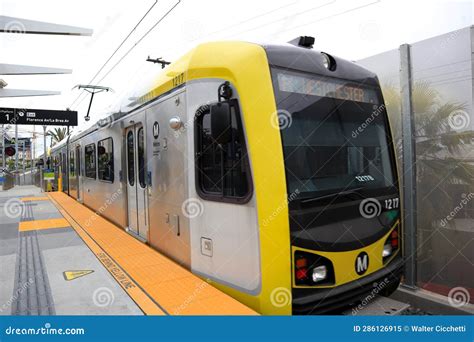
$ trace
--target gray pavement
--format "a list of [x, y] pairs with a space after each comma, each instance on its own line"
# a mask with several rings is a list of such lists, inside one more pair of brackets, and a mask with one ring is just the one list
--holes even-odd
[[[25, 197], [46, 196], [35, 186], [18, 186], [6, 191], [0, 191], [0, 264], [2, 268], [0, 275], [0, 315], [52, 315], [139, 315], [144, 314], [102, 265], [88, 247], [71, 227], [24, 232], [18, 232], [19, 221], [42, 220], [62, 217], [56, 207], [49, 201], [36, 201], [23, 203], [18, 199]], [[71, 280], [65, 278], [64, 271], [93, 271], [88, 274]]]

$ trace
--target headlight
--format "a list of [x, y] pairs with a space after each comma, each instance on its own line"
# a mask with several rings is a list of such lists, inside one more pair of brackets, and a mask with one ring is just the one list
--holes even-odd
[[313, 269], [312, 275], [312, 279], [315, 283], [320, 281], [326, 279], [327, 275], [327, 270], [326, 266], [322, 265], [323, 266], [318, 266]]
[[331, 71], [334, 71], [336, 68], [336, 62], [334, 58], [330, 55], [326, 53], [322, 52], [321, 51], [321, 55], [323, 56], [323, 61], [322, 61], [325, 68]]
[[387, 257], [391, 255], [393, 250], [392, 249], [392, 245], [390, 244], [385, 244], [383, 248], [382, 256], [383, 258]]
[[400, 240], [399, 231], [399, 224], [397, 224], [397, 226], [392, 230], [384, 244], [382, 253], [382, 257], [384, 264], [399, 248], [399, 238]]
[[335, 275], [332, 263], [329, 259], [316, 254], [303, 251], [296, 251], [294, 255], [294, 275], [295, 285], [300, 286], [304, 286], [331, 285], [335, 283]]

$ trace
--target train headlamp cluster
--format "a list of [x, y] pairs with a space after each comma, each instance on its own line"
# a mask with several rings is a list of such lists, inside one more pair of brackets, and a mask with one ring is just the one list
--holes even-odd
[[334, 284], [334, 272], [332, 264], [330, 260], [321, 256], [311, 253], [300, 251], [295, 251], [295, 285], [305, 286]]
[[383, 247], [382, 254], [382, 258], [384, 262], [385, 263], [394, 253], [398, 251], [399, 247], [399, 225], [397, 225], [391, 232], [385, 242]]
[[312, 273], [312, 279], [314, 283], [316, 283], [326, 279], [327, 277], [327, 270], [326, 266], [322, 265], [320, 266], [314, 267]]

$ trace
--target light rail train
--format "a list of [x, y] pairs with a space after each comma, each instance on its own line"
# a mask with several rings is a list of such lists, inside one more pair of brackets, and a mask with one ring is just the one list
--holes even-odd
[[357, 302], [370, 293], [390, 294], [400, 283], [402, 268], [399, 186], [389, 123], [379, 83], [375, 74], [356, 64], [313, 49], [314, 38], [300, 37], [287, 44], [265, 45], [243, 42], [214, 42], [201, 44], [162, 71], [154, 87], [134, 100], [128, 110], [118, 111], [85, 131], [72, 134], [52, 148], [50, 157], [55, 170], [55, 189], [61, 181], [63, 191], [141, 240], [262, 314], [306, 314], [327, 313]]

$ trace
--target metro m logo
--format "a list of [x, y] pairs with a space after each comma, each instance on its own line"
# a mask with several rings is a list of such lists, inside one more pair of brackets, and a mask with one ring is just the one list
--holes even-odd
[[369, 264], [369, 258], [367, 253], [363, 252], [361, 252], [357, 257], [355, 263], [355, 270], [358, 275], [362, 275], [363, 274], [367, 271]]

